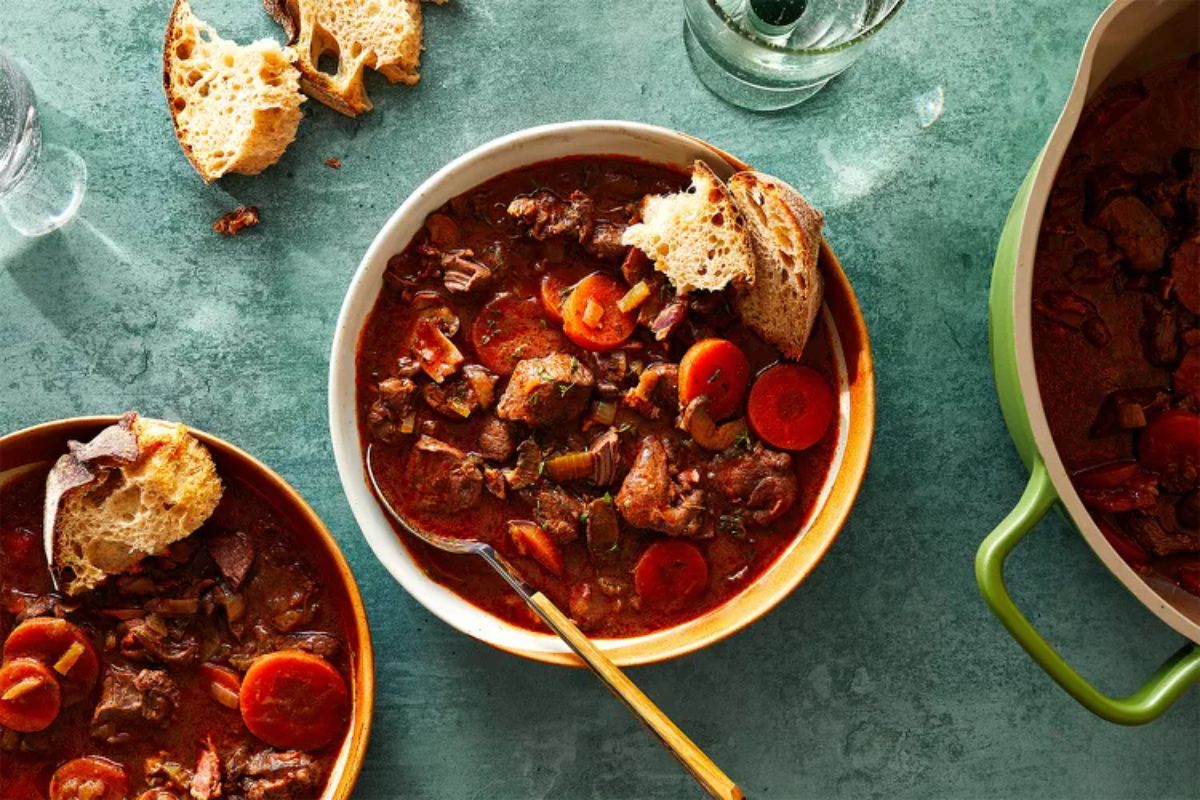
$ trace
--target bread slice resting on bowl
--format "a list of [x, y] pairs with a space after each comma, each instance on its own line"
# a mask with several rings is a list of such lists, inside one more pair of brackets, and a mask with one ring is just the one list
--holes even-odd
[[823, 216], [785, 181], [750, 169], [734, 174], [726, 185], [700, 160], [693, 165], [691, 186], [681, 193], [647, 196], [641, 204], [641, 221], [625, 230], [622, 243], [640, 248], [682, 295], [697, 290], [720, 290], [732, 285], [735, 306], [743, 321], [756, 333], [791, 359], [800, 359], [824, 300], [819, 260]]
[[149, 556], [163, 554], [171, 544], [191, 535], [214, 513], [224, 491], [210, 452], [181, 425], [143, 419], [133, 411], [86, 443], [69, 442], [69, 452], [60, 457], [48, 475], [43, 525], [48, 555], [58, 587], [71, 596], [98, 587], [108, 576], [128, 572]]

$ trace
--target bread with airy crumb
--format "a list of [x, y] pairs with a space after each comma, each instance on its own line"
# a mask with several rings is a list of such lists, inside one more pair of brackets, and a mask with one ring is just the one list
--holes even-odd
[[299, 71], [292, 65], [296, 55], [269, 38], [243, 46], [220, 37], [213, 28], [195, 16], [186, 0], [175, 0], [164, 42], [163, 81], [175, 132], [185, 154], [206, 183], [230, 173], [255, 175], [278, 161], [295, 136], [302, 116]]
[[680, 295], [697, 289], [718, 290], [731, 283], [751, 283], [754, 279], [753, 258], [750, 241], [741, 216], [727, 187], [703, 161], [695, 161], [692, 171], [692, 183], [686, 191], [670, 195], [645, 197], [641, 207], [641, 222], [626, 228], [622, 238], [622, 243], [640, 248], [669, 279]]
[[729, 181], [729, 188], [745, 220], [753, 248], [755, 273], [754, 281], [734, 286], [734, 304], [742, 320], [761, 337], [792, 359], [800, 359], [818, 315], [823, 301], [823, 280], [818, 266], [823, 216], [792, 187], [778, 178], [753, 171], [736, 173]]
[[109, 575], [125, 573], [146, 557], [163, 553], [169, 545], [190, 535], [212, 515], [224, 492], [211, 455], [182, 425], [142, 419], [132, 412], [88, 444], [71, 443], [71, 452], [61, 457], [47, 479], [46, 534], [51, 543], [52, 563], [61, 589], [72, 596], [96, 587]]
[[[418, 67], [422, 45], [422, 16], [419, 0], [263, 0], [268, 13], [283, 26], [294, 46], [303, 89], [309, 96], [345, 115], [356, 116], [373, 108], [364, 86], [364, 71], [368, 66], [395, 83], [415, 84], [419, 79]], [[324, 55], [338, 59], [336, 73], [324, 72], [317, 66]]]

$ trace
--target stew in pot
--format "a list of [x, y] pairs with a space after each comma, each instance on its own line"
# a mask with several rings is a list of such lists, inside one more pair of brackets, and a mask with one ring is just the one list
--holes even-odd
[[215, 513], [197, 533], [172, 545], [165, 555], [148, 559], [133, 573], [115, 576], [94, 591], [70, 598], [54, 593], [42, 546], [42, 513], [47, 471], [40, 468], [7, 482], [0, 491], [0, 640], [4, 645], [0, 676], [0, 798], [68, 800], [141, 800], [315, 798], [322, 793], [348, 728], [351, 708], [350, 606], [269, 507], [250, 487], [229, 479]]
[[[800, 363], [789, 363], [738, 320], [727, 291], [678, 294], [641, 251], [621, 245], [622, 230], [637, 219], [643, 196], [680, 191], [689, 177], [676, 169], [618, 157], [586, 157], [545, 162], [501, 175], [455, 198], [429, 217], [409, 245], [390, 260], [383, 288], [361, 336], [357, 360], [360, 431], [389, 498], [408, 519], [435, 533], [489, 541], [583, 628], [599, 636], [631, 636], [674, 625], [716, 607], [751, 584], [792, 542], [811, 512], [829, 471], [837, 430], [835, 371], [827, 333], [819, 322]], [[430, 575], [479, 606], [521, 626], [541, 625], [509, 587], [481, 561], [443, 553], [405, 536], [406, 543]]]
[[1038, 243], [1033, 290], [1033, 341], [1040, 393], [1054, 439], [1079, 495], [1110, 542], [1135, 567], [1165, 575], [1192, 593], [1200, 594], [1200, 192], [1200, 54], [1105, 90], [1088, 106], [1064, 159], [1048, 202]]

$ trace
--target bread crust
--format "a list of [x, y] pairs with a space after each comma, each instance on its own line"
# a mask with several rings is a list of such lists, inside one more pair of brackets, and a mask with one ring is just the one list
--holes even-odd
[[72, 596], [96, 587], [109, 575], [127, 571], [148, 556], [162, 553], [169, 545], [190, 535], [208, 519], [221, 499], [223, 488], [210, 454], [182, 425], [140, 419], [135, 412], [129, 412], [116, 424], [105, 429], [89, 443], [69, 442], [69, 452], [61, 457], [48, 475], [43, 525], [52, 571], [58, 586]]
[[822, 238], [823, 215], [792, 187], [776, 177], [748, 170], [735, 174], [729, 181], [730, 190], [746, 221], [754, 253], [755, 279], [754, 283], [734, 286], [734, 303], [743, 321], [760, 336], [791, 359], [800, 359], [818, 316], [823, 300], [824, 281], [819, 268], [819, 255]]

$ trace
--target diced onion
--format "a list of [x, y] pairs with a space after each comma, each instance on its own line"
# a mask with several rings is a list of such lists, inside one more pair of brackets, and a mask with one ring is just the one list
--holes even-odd
[[42, 677], [30, 676], [16, 682], [9, 687], [0, 698], [0, 700], [7, 702], [18, 699], [31, 692], [40, 689], [45, 681]]
[[617, 303], [618, 309], [623, 313], [628, 313], [638, 308], [650, 296], [650, 290], [645, 281], [639, 281], [625, 293], [625, 294]]
[[82, 643], [74, 640], [53, 667], [57, 673], [66, 676], [78, 661], [85, 649]]
[[590, 297], [586, 303], [582, 316], [582, 320], [585, 325], [592, 328], [596, 328], [603, 319], [604, 313], [603, 306]]
[[218, 703], [230, 709], [237, 709], [239, 706], [239, 693], [220, 683], [214, 681], [210, 683], [209, 690], [210, 696]]
[[580, 479], [591, 475], [593, 463], [593, 455], [589, 452], [570, 452], [549, 458], [545, 463], [545, 473], [554, 481], [566, 481]]

